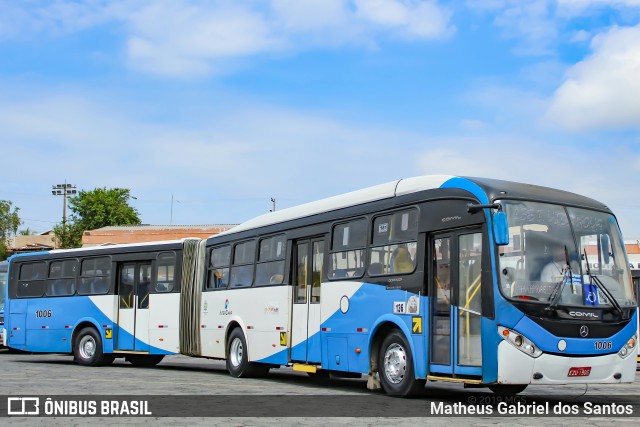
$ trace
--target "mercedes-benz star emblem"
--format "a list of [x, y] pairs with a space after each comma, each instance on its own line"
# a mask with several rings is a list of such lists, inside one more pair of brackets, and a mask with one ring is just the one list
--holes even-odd
[[588, 326], [584, 325], [580, 327], [580, 336], [584, 338], [588, 336], [589, 332]]

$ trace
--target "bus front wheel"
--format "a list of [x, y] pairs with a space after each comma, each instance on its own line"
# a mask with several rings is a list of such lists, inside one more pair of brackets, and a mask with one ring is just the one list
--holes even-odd
[[100, 366], [109, 364], [113, 362], [114, 356], [103, 353], [102, 338], [95, 328], [87, 327], [79, 332], [75, 340], [74, 349], [73, 349], [75, 361], [81, 365], [90, 366]]
[[250, 363], [248, 359], [247, 347], [246, 340], [242, 331], [240, 328], [235, 328], [230, 334], [228, 339], [226, 365], [228, 370], [232, 376], [237, 378], [246, 377], [252, 377], [263, 376], [267, 374], [270, 368], [269, 365]]
[[398, 330], [393, 330], [383, 341], [378, 356], [378, 362], [379, 378], [383, 389], [388, 395], [396, 397], [404, 397], [417, 394], [424, 388], [425, 382], [415, 378], [413, 358], [409, 344], [403, 333]]

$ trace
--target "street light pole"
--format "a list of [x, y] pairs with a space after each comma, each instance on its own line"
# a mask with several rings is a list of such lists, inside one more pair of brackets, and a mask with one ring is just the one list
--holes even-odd
[[68, 184], [65, 179], [65, 184], [58, 184], [52, 185], [52, 195], [57, 196], [63, 196], [63, 216], [62, 220], [63, 228], [64, 230], [66, 227], [66, 219], [67, 197], [77, 193], [77, 188], [75, 184]]

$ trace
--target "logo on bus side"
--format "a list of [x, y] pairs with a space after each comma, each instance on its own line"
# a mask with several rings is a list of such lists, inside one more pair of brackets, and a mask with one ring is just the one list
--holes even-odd
[[266, 314], [278, 314], [279, 312], [279, 307], [277, 303], [272, 303], [274, 302], [270, 303], [265, 307], [264, 312]]
[[458, 216], [451, 216], [453, 217], [448, 217], [442, 218], [442, 221], [443, 223], [451, 221], [457, 221], [462, 220], [462, 217]]
[[230, 300], [226, 299], [224, 305], [224, 310], [221, 310], [219, 314], [225, 316], [234, 314], [233, 313], [232, 311], [228, 309], [229, 305], [229, 301]]

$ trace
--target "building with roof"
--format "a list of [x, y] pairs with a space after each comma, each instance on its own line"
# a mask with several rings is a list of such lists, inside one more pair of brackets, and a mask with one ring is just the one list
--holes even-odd
[[23, 235], [18, 235], [10, 238], [7, 245], [8, 255], [30, 252], [51, 250], [57, 248], [57, 244], [53, 230], [48, 230], [39, 234]]
[[215, 224], [213, 225], [142, 225], [110, 226], [97, 229], [84, 231], [82, 238], [82, 246], [86, 247], [113, 244], [124, 244], [183, 239], [184, 238], [200, 238], [204, 239], [228, 230], [234, 227], [236, 224]]
[[631, 268], [636, 269], [640, 269], [640, 240], [624, 240], [625, 246], [628, 255], [629, 261]]

